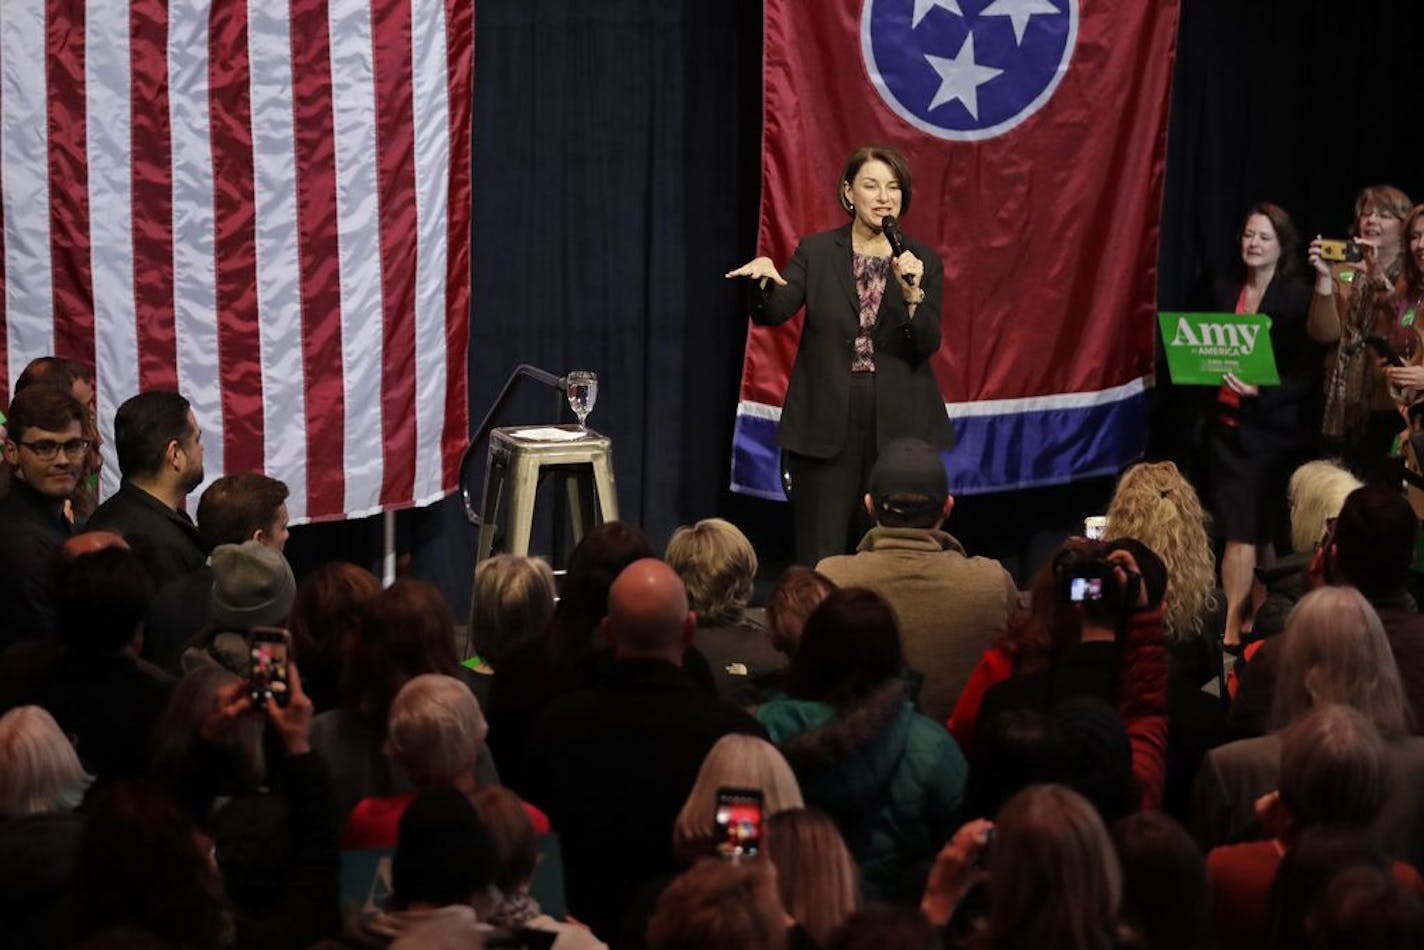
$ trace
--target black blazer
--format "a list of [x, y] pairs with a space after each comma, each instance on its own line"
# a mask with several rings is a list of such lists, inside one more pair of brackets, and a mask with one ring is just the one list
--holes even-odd
[[[1310, 302], [1311, 286], [1303, 280], [1276, 278], [1269, 284], [1257, 310], [1271, 318], [1270, 337], [1280, 379], [1279, 386], [1261, 386], [1259, 397], [1241, 399], [1240, 419], [1243, 438], [1266, 448], [1286, 449], [1310, 446], [1319, 430], [1322, 407], [1322, 368], [1326, 348], [1310, 339], [1306, 329], [1306, 313]], [[1220, 312], [1233, 312], [1240, 292], [1240, 283], [1231, 281], [1218, 281], [1213, 287], [1213, 306]]]
[[[765, 290], [753, 285], [751, 319], [759, 325], [780, 325], [805, 306], [806, 314], [779, 427], [778, 442], [784, 448], [808, 457], [827, 458], [837, 455], [844, 445], [849, 411], [851, 367], [859, 324], [859, 302], [852, 269], [851, 225], [805, 237], [782, 272], [786, 287], [769, 281]], [[941, 345], [940, 322], [944, 264], [932, 248], [907, 238], [905, 247], [924, 263], [923, 287], [926, 296], [911, 320], [898, 281], [890, 275], [873, 332], [875, 371], [877, 445], [902, 437], [918, 437], [941, 449], [949, 449], [955, 440], [929, 360]]]

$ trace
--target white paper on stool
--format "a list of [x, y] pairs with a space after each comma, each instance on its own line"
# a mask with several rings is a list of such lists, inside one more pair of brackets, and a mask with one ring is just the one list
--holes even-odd
[[592, 433], [586, 431], [563, 429], [551, 427], [536, 427], [516, 430], [510, 434], [522, 440], [549, 442], [568, 442], [577, 441], [585, 438]]

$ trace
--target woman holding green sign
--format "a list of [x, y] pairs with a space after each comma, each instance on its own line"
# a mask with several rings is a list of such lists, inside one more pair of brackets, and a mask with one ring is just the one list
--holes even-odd
[[1307, 286], [1296, 274], [1301, 249], [1298, 234], [1288, 214], [1275, 204], [1263, 203], [1251, 207], [1240, 233], [1240, 262], [1237, 279], [1216, 284], [1214, 308], [1239, 314], [1265, 314], [1271, 318], [1270, 336], [1280, 378], [1279, 386], [1250, 385], [1228, 373], [1219, 390], [1209, 436], [1208, 499], [1225, 547], [1220, 570], [1227, 601], [1227, 618], [1223, 641], [1229, 649], [1240, 645], [1243, 628], [1251, 612], [1249, 602], [1256, 564], [1274, 560], [1273, 542], [1284, 513], [1287, 480], [1293, 467], [1311, 455], [1319, 412], [1319, 369], [1323, 352], [1306, 333]]

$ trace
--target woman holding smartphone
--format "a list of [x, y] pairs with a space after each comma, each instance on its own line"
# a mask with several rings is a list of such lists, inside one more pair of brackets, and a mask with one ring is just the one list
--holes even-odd
[[1382, 185], [1365, 188], [1357, 195], [1352, 236], [1361, 256], [1360, 261], [1332, 263], [1323, 256], [1324, 243], [1319, 236], [1309, 245], [1309, 260], [1315, 272], [1314, 292], [1308, 311], [1308, 329], [1313, 340], [1335, 346], [1333, 358], [1327, 365], [1322, 431], [1328, 452], [1342, 454], [1349, 468], [1366, 483], [1389, 479], [1388, 454], [1401, 423], [1377, 365], [1378, 359], [1364, 341], [1373, 334], [1388, 338], [1404, 313], [1395, 291], [1405, 263], [1402, 251], [1403, 224], [1412, 207], [1408, 196], [1394, 186]]
[[1247, 617], [1256, 564], [1274, 562], [1274, 540], [1283, 521], [1287, 481], [1293, 468], [1311, 455], [1320, 412], [1318, 396], [1322, 350], [1305, 332], [1309, 289], [1297, 276], [1300, 238], [1288, 214], [1275, 204], [1261, 203], [1251, 207], [1241, 228], [1237, 279], [1218, 283], [1214, 290], [1214, 309], [1242, 314], [1264, 314], [1270, 317], [1270, 339], [1280, 379], [1279, 386], [1248, 385], [1229, 373], [1218, 392], [1209, 430], [1208, 501], [1225, 547], [1221, 563], [1221, 580], [1228, 606], [1223, 642], [1229, 648], [1238, 647]]
[[782, 325], [805, 306], [805, 318], [778, 431], [778, 443], [788, 454], [798, 562], [812, 567], [824, 557], [847, 552], [870, 525], [859, 503], [879, 446], [899, 437], [918, 437], [943, 450], [953, 445], [953, 435], [930, 360], [939, 347], [943, 265], [933, 248], [899, 235], [897, 227], [885, 223], [910, 210], [911, 174], [907, 161], [895, 148], [872, 146], [859, 149], [848, 158], [838, 184], [839, 201], [852, 220], [842, 227], [804, 237], [782, 274], [769, 257], [759, 257], [724, 275], [752, 280], [751, 319], [759, 325]]

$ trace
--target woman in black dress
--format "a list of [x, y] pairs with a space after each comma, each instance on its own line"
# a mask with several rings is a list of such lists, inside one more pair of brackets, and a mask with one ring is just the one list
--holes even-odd
[[1226, 542], [1220, 569], [1228, 613], [1223, 641], [1229, 648], [1239, 645], [1247, 617], [1256, 564], [1274, 561], [1273, 543], [1285, 504], [1287, 480], [1293, 467], [1310, 456], [1319, 419], [1320, 370], [1324, 349], [1311, 341], [1305, 329], [1310, 287], [1297, 277], [1301, 243], [1289, 215], [1275, 204], [1263, 203], [1251, 207], [1240, 234], [1240, 268], [1237, 280], [1216, 285], [1215, 309], [1243, 314], [1265, 314], [1271, 318], [1270, 337], [1280, 378], [1279, 386], [1259, 386], [1245, 383], [1228, 373], [1217, 395], [1209, 436], [1209, 501], [1219, 535]]

